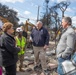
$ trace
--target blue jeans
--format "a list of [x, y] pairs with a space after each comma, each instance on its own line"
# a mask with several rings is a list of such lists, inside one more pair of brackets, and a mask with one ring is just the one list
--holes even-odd
[[[71, 58], [71, 57], [65, 59], [61, 58], [58, 58], [58, 66], [57, 71], [59, 75], [65, 75], [62, 68], [61, 63], [65, 61], [66, 60], [70, 60]], [[74, 60], [76, 64], [76, 52], [72, 57], [73, 60]], [[76, 71], [75, 73], [69, 74], [72, 75], [76, 75]]]
[[76, 54], [75, 52], [73, 56], [72, 54], [72, 59], [75, 63], [76, 65]]
[[[72, 57], [72, 59], [75, 63], [76, 65], [76, 51]], [[72, 75], [76, 75], [76, 71], [75, 73], [71, 74]]]
[[57, 71], [59, 75], [65, 75], [63, 71], [61, 63], [65, 61], [65, 60], [69, 60], [70, 58], [71, 57], [65, 59], [63, 58], [58, 58], [58, 66]]

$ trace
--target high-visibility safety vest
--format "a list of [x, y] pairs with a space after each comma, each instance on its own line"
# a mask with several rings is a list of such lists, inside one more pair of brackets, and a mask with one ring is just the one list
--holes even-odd
[[20, 53], [19, 51], [18, 55], [21, 55], [25, 53], [25, 50], [23, 50], [26, 45], [26, 38], [22, 36], [21, 41], [18, 37], [17, 35], [15, 39], [16, 39], [16, 45], [21, 48]]

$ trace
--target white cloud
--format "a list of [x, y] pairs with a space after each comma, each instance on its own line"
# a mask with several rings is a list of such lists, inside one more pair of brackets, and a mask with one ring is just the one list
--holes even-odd
[[64, 1], [72, 2], [76, 2], [76, 0], [57, 0], [58, 3]]
[[36, 21], [37, 19], [37, 17], [35, 16], [30, 16], [29, 19], [31, 21]]
[[58, 3], [64, 1], [68, 1], [66, 0], [57, 0]]
[[34, 24], [35, 26], [37, 21], [37, 16], [30, 16], [30, 22]]
[[69, 16], [69, 14], [64, 14], [64, 16]]
[[73, 9], [69, 8], [67, 8], [66, 11], [69, 12], [74, 12]]
[[22, 14], [18, 12], [17, 17], [21, 18], [22, 16]]
[[18, 23], [20, 24], [21, 22], [25, 23], [26, 20], [21, 18], [20, 19]]
[[76, 8], [68, 8], [67, 7], [66, 12], [71, 13], [73, 14], [71, 15], [76, 14]]
[[19, 2], [24, 2], [24, 0], [0, 0], [1, 3], [5, 3], [8, 2], [12, 3]]
[[[29, 18], [29, 22], [30, 22], [34, 24], [36, 24], [37, 17], [33, 16], [30, 16]], [[26, 17], [20, 17], [19, 20], [20, 18], [19, 25], [21, 22], [25, 23], [28, 18]]]
[[15, 8], [13, 8], [14, 11], [19, 12], [19, 10]]
[[53, 2], [56, 0], [49, 0]]
[[27, 15], [31, 14], [31, 12], [27, 11], [25, 11], [24, 14]]

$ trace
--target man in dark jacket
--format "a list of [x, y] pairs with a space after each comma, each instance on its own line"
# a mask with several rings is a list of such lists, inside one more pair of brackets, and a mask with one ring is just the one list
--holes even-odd
[[[33, 29], [31, 34], [30, 41], [34, 42], [33, 43], [33, 46], [35, 59], [35, 67], [37, 67], [41, 64], [42, 68], [43, 72], [47, 72], [47, 70], [46, 57], [45, 59], [46, 53], [45, 55], [46, 51], [47, 46], [48, 48], [49, 42], [49, 34], [46, 28], [43, 27], [43, 23], [40, 21], [38, 21], [36, 26], [37, 27]], [[41, 63], [39, 62], [41, 61]]]

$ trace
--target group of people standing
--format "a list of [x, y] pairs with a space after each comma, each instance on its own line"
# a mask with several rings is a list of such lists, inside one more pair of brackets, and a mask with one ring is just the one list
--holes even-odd
[[[1, 55], [0, 53], [0, 58], [2, 58], [0, 61], [0, 72], [2, 73], [2, 69], [1, 71], [2, 67], [2, 64], [4, 66], [6, 73], [5, 71], [5, 75], [16, 75], [16, 66], [17, 68], [16, 64], [19, 58], [20, 63], [19, 68], [20, 71], [23, 71], [22, 66], [23, 68], [23, 63], [25, 50], [26, 44], [26, 39], [23, 35], [22, 32], [23, 32], [22, 28], [17, 28], [16, 30], [17, 34], [18, 35], [14, 37], [12, 34], [14, 33], [14, 31], [13, 24], [9, 22], [6, 23], [5, 22], [2, 28], [3, 33], [0, 38], [0, 51]], [[1, 75], [3, 74], [1, 74], [0, 74]]]
[[3, 32], [4, 32], [1, 37], [0, 42], [0, 48], [2, 56], [2, 65], [5, 67], [6, 73], [5, 75], [16, 75], [16, 63], [18, 60], [18, 53], [20, 50], [20, 48], [16, 47], [16, 43], [14, 37], [12, 35], [14, 31], [13, 26], [13, 24], [9, 22], [7, 23], [5, 23], [2, 28]]
[[[23, 28], [19, 27], [16, 30], [16, 31], [18, 34], [19, 35], [15, 36], [15, 39], [12, 35], [14, 31], [13, 26], [13, 24], [9, 22], [6, 23], [5, 22], [2, 28], [3, 32], [4, 32], [0, 38], [0, 51], [2, 52], [0, 52], [2, 56], [2, 63], [5, 68], [6, 72], [5, 75], [16, 75], [16, 64], [19, 58], [20, 63], [19, 68], [20, 71], [23, 71], [22, 66], [23, 68], [23, 63], [24, 57], [26, 46], [27, 41], [27, 37], [24, 37], [22, 33], [23, 33]], [[34, 64], [34, 69], [40, 67], [40, 65], [41, 65], [44, 75], [46, 75], [48, 72], [46, 60], [46, 49], [48, 48], [49, 44], [49, 34], [47, 29], [43, 27], [43, 23], [40, 21], [38, 21], [35, 28], [32, 30], [29, 41], [33, 43], [34, 57], [35, 55]], [[59, 75], [64, 75], [63, 72], [61, 65], [61, 63], [65, 61], [66, 60], [70, 60], [71, 58], [71, 54], [72, 56], [73, 52], [75, 52], [74, 46], [75, 44], [75, 38], [76, 38], [74, 29], [72, 27], [72, 21], [70, 17], [63, 17], [62, 20], [62, 25], [63, 29], [64, 29], [60, 39], [58, 43], [56, 51], [57, 53], [58, 66], [57, 71]], [[1, 60], [0, 63], [0, 72], [2, 71], [1, 68], [2, 70], [1, 65], [2, 67], [1, 62]], [[1, 59], [1, 56], [0, 57]]]

